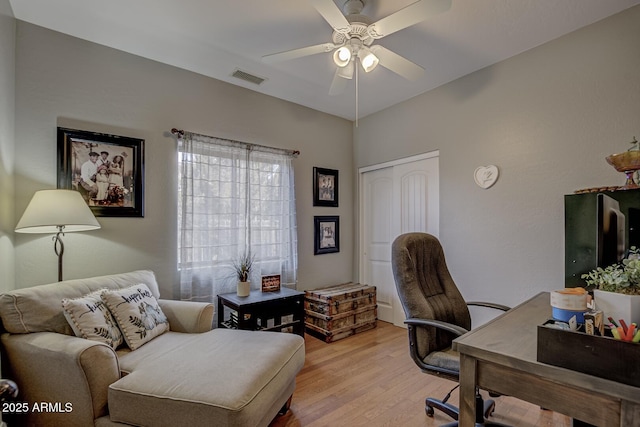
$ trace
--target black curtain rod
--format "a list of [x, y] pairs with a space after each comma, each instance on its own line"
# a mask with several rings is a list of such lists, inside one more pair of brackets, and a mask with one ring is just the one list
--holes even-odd
[[[237, 141], [231, 141], [233, 142], [243, 144], [249, 146], [261, 147], [266, 149], [273, 150], [280, 150], [285, 152], [295, 157], [300, 154], [300, 150], [292, 150], [282, 149], [256, 144]], [[172, 128], [171, 133], [181, 139], [184, 135], [185, 131], [180, 129]], [[200, 135], [209, 138], [221, 139], [226, 141], [230, 141], [232, 140], [205, 135]]]

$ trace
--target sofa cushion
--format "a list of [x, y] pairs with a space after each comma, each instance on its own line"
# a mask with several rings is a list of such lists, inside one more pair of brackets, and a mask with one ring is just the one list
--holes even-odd
[[80, 298], [70, 299], [66, 298], [62, 300], [63, 313], [76, 336], [87, 339], [104, 343], [115, 349], [123, 343], [123, 336], [116, 321], [101, 297], [101, 293], [105, 290], [98, 290]]
[[121, 375], [124, 376], [134, 371], [140, 366], [145, 364], [152, 363], [155, 359], [164, 357], [164, 354], [176, 352], [180, 352], [180, 349], [188, 347], [196, 335], [170, 331], [162, 334], [161, 339], [152, 340], [138, 349], [133, 351], [126, 346], [123, 346], [116, 350], [118, 357]]
[[[304, 364], [304, 340], [298, 335], [282, 333], [216, 329], [202, 334], [181, 334], [169, 332], [134, 352], [119, 352], [121, 367], [131, 372], [111, 385], [109, 389], [109, 410], [112, 421], [136, 425], [171, 426], [179, 425], [200, 426], [267, 426], [292, 392], [295, 377]], [[166, 345], [162, 352], [154, 351], [159, 345]]]
[[10, 291], [0, 295], [0, 316], [4, 329], [9, 333], [56, 332], [74, 336], [73, 331], [63, 315], [63, 311], [60, 306], [60, 301], [65, 298], [77, 298], [102, 288], [115, 289], [125, 288], [138, 283], [146, 283], [154, 296], [159, 297], [159, 292], [154, 273], [146, 270], [83, 279], [77, 279], [36, 286]]
[[101, 297], [115, 318], [124, 335], [124, 339], [131, 350], [135, 350], [152, 339], [169, 330], [169, 322], [160, 308], [156, 299], [145, 284], [141, 283], [124, 289], [103, 291]]

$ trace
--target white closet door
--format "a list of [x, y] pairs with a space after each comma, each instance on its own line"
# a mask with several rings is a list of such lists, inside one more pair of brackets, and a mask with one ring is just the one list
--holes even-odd
[[360, 248], [360, 282], [377, 286], [378, 318], [402, 327], [405, 316], [397, 296], [391, 265], [391, 243], [400, 234], [413, 231], [426, 231], [438, 237], [439, 225], [439, 206], [438, 157], [437, 152], [426, 155], [366, 168], [360, 170], [360, 187], [361, 191], [360, 214], [361, 219]]

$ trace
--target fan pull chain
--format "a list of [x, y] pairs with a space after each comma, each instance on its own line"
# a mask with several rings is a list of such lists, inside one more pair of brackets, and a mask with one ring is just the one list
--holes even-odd
[[355, 126], [357, 129], [358, 125], [358, 118], [359, 114], [358, 107], [358, 88], [359, 82], [358, 78], [359, 74], [358, 69], [357, 59], [356, 59], [354, 64], [355, 68], [355, 117]]

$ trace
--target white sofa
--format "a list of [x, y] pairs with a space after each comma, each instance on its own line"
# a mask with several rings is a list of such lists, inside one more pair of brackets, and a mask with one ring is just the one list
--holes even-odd
[[[287, 408], [295, 386], [295, 377], [304, 364], [304, 341], [300, 336], [283, 333], [212, 329], [213, 304], [159, 299], [158, 285], [152, 271], [137, 271], [129, 273], [66, 281], [16, 290], [0, 295], [0, 318], [2, 322], [2, 376], [18, 383], [20, 392], [14, 414], [2, 414], [11, 425], [48, 426], [117, 426], [126, 425], [149, 426], [267, 426], [280, 411]], [[169, 321], [170, 330], [131, 352], [126, 346], [115, 350], [103, 343], [76, 337], [62, 313], [61, 300], [65, 298], [77, 298], [102, 288], [121, 289], [142, 283], [147, 284]]]

